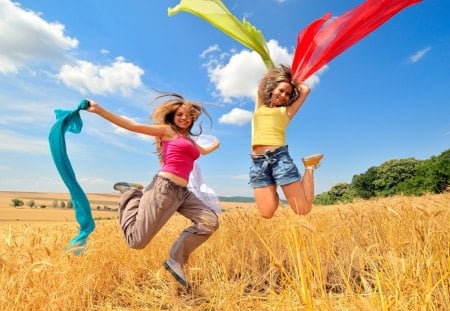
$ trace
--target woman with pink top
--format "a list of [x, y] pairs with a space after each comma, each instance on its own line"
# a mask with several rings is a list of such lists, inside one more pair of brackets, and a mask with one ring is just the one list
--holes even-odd
[[203, 112], [210, 118], [205, 109], [195, 102], [185, 100], [181, 95], [167, 93], [154, 99], [170, 98], [156, 107], [151, 117], [153, 124], [140, 124], [115, 114], [102, 107], [94, 101], [90, 100], [89, 112], [95, 113], [112, 123], [130, 131], [155, 137], [157, 148], [162, 166], [149, 185], [142, 191], [143, 185], [124, 182], [115, 183], [114, 189], [120, 191], [122, 195], [119, 204], [119, 221], [127, 243], [133, 249], [143, 249], [176, 211], [191, 220], [194, 223], [183, 231], [170, 250], [170, 257], [164, 263], [164, 267], [183, 285], [187, 287], [188, 283], [183, 270], [183, 266], [188, 260], [190, 254], [210, 237], [219, 226], [217, 215], [192, 193], [187, 187], [190, 173], [194, 167], [194, 162], [199, 156], [208, 154], [220, 147], [218, 139], [208, 147], [201, 147], [191, 138], [202, 133], [193, 134], [192, 130], [194, 123]]

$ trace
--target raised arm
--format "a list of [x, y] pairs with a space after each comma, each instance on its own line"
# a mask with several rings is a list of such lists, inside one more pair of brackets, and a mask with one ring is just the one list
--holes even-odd
[[168, 127], [164, 125], [149, 125], [135, 122], [127, 118], [115, 114], [99, 105], [94, 100], [89, 100], [89, 106], [87, 111], [97, 114], [105, 119], [110, 122], [120, 127], [128, 130], [134, 132], [147, 135], [158, 137], [162, 137], [166, 135]]
[[286, 109], [289, 119], [292, 119], [294, 116], [299, 110], [305, 101], [308, 96], [310, 92], [310, 87], [305, 84], [302, 83], [296, 86], [299, 93], [299, 97], [289, 106]]

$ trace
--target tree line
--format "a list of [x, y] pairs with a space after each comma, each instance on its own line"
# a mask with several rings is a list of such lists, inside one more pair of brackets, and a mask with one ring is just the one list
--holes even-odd
[[[64, 208], [69, 208], [69, 209], [73, 208], [73, 204], [72, 201], [68, 201], [67, 203], [64, 201], [59, 202], [55, 199], [52, 203], [52, 207], [55, 208], [59, 208], [57, 207]], [[13, 200], [12, 198], [10, 205], [13, 207], [20, 207], [25, 205], [24, 201], [20, 199], [14, 198]], [[33, 208], [37, 207], [37, 206], [34, 200], [30, 200], [26, 202], [26, 206]], [[45, 204], [40, 204], [39, 207], [41, 208], [45, 208], [48, 206]]]
[[327, 205], [331, 204], [352, 202], [356, 198], [369, 199], [377, 197], [385, 197], [395, 195], [422, 195], [428, 193], [442, 193], [450, 188], [450, 148], [437, 156], [432, 156], [428, 159], [424, 160], [417, 160], [414, 158], [396, 159], [387, 161], [378, 166], [372, 167], [362, 174], [353, 175], [351, 183], [340, 183], [336, 184], [328, 191], [315, 196], [314, 203]]

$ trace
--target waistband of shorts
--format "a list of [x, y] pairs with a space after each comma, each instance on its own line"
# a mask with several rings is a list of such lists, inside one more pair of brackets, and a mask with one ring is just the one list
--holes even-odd
[[282, 146], [272, 151], [268, 150], [266, 150], [264, 154], [252, 155], [251, 153], [251, 158], [256, 159], [263, 159], [268, 157], [275, 156], [279, 154], [284, 153], [288, 151], [288, 145], [284, 145], [286, 146]]
[[162, 179], [163, 180], [173, 187], [176, 188], [184, 190], [188, 190], [188, 187], [182, 186], [177, 184], [170, 179], [164, 176], [157, 174], [155, 174], [154, 178]]

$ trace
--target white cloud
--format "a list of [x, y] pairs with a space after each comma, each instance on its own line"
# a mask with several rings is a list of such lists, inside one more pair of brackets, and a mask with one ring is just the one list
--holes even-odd
[[417, 52], [409, 58], [409, 62], [411, 63], [415, 63], [422, 59], [425, 55], [427, 53], [431, 50], [431, 47], [427, 47]]
[[65, 26], [57, 22], [50, 23], [42, 19], [37, 13], [22, 9], [19, 5], [8, 0], [0, 0], [0, 74], [16, 74], [20, 69], [29, 65], [34, 65], [38, 62], [52, 62], [63, 59], [65, 51], [78, 47], [78, 40], [64, 35]]
[[272, 39], [267, 44], [270, 54], [271, 57], [275, 64], [279, 64], [290, 65], [292, 61], [293, 56], [287, 49], [287, 48], [280, 46], [278, 42], [277, 41]]
[[214, 83], [216, 89], [225, 102], [230, 102], [231, 98], [248, 97], [253, 97], [256, 91], [257, 82], [264, 72], [265, 68], [259, 56], [256, 52], [251, 52], [247, 50], [243, 50], [242, 52], [232, 55], [226, 65], [218, 65], [214, 68], [208, 68], [209, 79]]
[[47, 139], [38, 139], [35, 137], [21, 135], [11, 131], [4, 131], [0, 133], [0, 150], [2, 151], [22, 153], [29, 154], [49, 154], [49, 144]]
[[63, 65], [57, 77], [62, 80], [65, 85], [69, 87], [77, 90], [83, 94], [89, 92], [96, 94], [111, 94], [120, 93], [124, 96], [129, 95], [132, 90], [142, 86], [141, 77], [144, 73], [143, 69], [131, 63], [125, 62], [123, 57], [117, 57], [112, 65], [106, 66], [98, 66], [86, 61], [78, 60], [74, 66], [68, 65]]
[[241, 126], [251, 121], [252, 116], [252, 112], [238, 108], [233, 108], [229, 113], [222, 115], [219, 119], [219, 123], [226, 124], [231, 124]]
[[[66, 52], [78, 47], [78, 40], [64, 35], [65, 26], [57, 22], [52, 23], [44, 20], [38, 13], [23, 9], [19, 4], [6, 0], [0, 0], [0, 74], [16, 74], [23, 68], [31, 69], [35, 66], [45, 63], [49, 64], [54, 68], [60, 67], [65, 62], [72, 58]], [[145, 73], [142, 69], [131, 63], [125, 62], [123, 57], [117, 57], [113, 63], [105, 66], [98, 66], [84, 60], [75, 60], [75, 63], [63, 65], [56, 76], [67, 86], [77, 90], [83, 94], [89, 92], [96, 94], [114, 94], [119, 93], [125, 96], [130, 94], [132, 90], [142, 86], [141, 76]], [[99, 54], [108, 54], [107, 49], [102, 49]]]
[[216, 45], [213, 45], [209, 47], [201, 53], [200, 58], [204, 58], [209, 54], [213, 52], [221, 51], [220, 50], [220, 49], [218, 45], [219, 44], [214, 44]]
[[321, 75], [329, 69], [328, 65], [325, 65], [314, 74], [307, 78], [304, 82], [306, 84], [311, 88], [313, 88], [317, 85], [319, 84]]
[[[211, 57], [205, 65], [207, 69], [210, 80], [215, 86], [216, 94], [222, 98], [224, 102], [231, 103], [232, 99], [243, 98], [254, 98], [256, 94], [258, 82], [266, 71], [266, 69], [258, 53], [244, 49], [239, 52], [235, 52], [229, 57], [227, 62], [223, 63], [223, 54], [216, 58], [210, 55]], [[293, 55], [289, 53], [287, 49], [283, 47], [275, 40], [270, 40], [267, 44], [271, 57], [275, 64], [281, 64], [290, 65], [292, 61]], [[315, 75], [309, 78], [308, 84], [312, 87], [319, 83], [319, 73], [326, 71], [326, 66]], [[211, 49], [210, 51], [216, 51]]]

